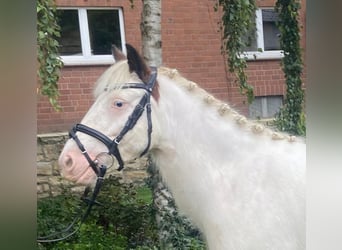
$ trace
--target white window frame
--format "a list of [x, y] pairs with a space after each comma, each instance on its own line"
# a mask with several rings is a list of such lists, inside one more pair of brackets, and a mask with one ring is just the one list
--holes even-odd
[[262, 10], [265, 9], [272, 9], [270, 8], [258, 8], [256, 11], [256, 34], [257, 48], [261, 50], [262, 51], [247, 51], [242, 53], [241, 57], [243, 57], [247, 60], [267, 60], [280, 59], [284, 57], [283, 51], [281, 50], [264, 51], [264, 42], [263, 27]]
[[88, 23], [87, 10], [91, 10], [95, 9], [102, 10], [118, 10], [119, 18], [120, 29], [121, 41], [123, 53], [127, 54], [126, 53], [125, 43], [126, 43], [124, 27], [124, 21], [122, 8], [97, 8], [92, 7], [88, 8], [82, 7], [58, 7], [58, 9], [73, 10], [77, 10], [78, 14], [80, 29], [80, 35], [82, 51], [82, 55], [74, 55], [60, 56], [65, 66], [94, 65], [104, 65], [113, 64], [115, 61], [112, 55], [91, 55], [91, 48]]

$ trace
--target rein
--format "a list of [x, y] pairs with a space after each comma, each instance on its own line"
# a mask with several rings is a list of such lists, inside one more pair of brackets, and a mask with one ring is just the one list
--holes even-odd
[[[148, 152], [151, 142], [152, 125], [151, 114], [151, 105], [150, 100], [153, 89], [156, 83], [157, 73], [157, 69], [151, 66], [152, 70], [151, 77], [147, 83], [128, 83], [121, 87], [124, 89], [133, 88], [146, 90], [146, 92], [140, 100], [129, 117], [120, 133], [112, 140], [101, 132], [82, 124], [77, 124], [69, 131], [69, 137], [73, 139], [95, 173], [97, 177], [96, 184], [91, 198], [87, 198], [90, 188], [87, 186], [81, 199], [88, 204], [87, 209], [83, 216], [77, 215], [70, 225], [63, 230], [43, 237], [38, 237], [37, 242], [55, 242], [63, 240], [75, 234], [80, 228], [82, 224], [89, 215], [93, 205], [101, 205], [96, 199], [102, 185], [107, 168], [106, 164], [100, 164], [96, 159], [92, 160], [88, 153], [76, 134], [77, 131], [93, 137], [103, 143], [108, 149], [108, 154], [113, 156], [117, 159], [119, 166], [117, 170], [120, 171], [125, 167], [118, 147], [125, 134], [133, 128], [136, 124], [136, 123], [142, 115], [146, 106], [147, 126], [148, 124], [147, 133], [148, 140], [146, 146], [140, 155], [140, 157], [144, 155]], [[74, 226], [78, 222], [80, 222], [77, 228], [73, 232], [68, 233]], [[59, 236], [59, 238], [54, 238]]]
[[[58, 232], [52, 233], [46, 236], [39, 237], [37, 238], [37, 242], [44, 243], [61, 241], [68, 238], [78, 232], [82, 224], [86, 219], [90, 213], [91, 209], [92, 209], [93, 205], [101, 205], [100, 203], [96, 201], [96, 198], [99, 192], [102, 185], [107, 168], [103, 165], [102, 164], [99, 168], [97, 179], [93, 194], [92, 195], [90, 199], [87, 196], [90, 190], [89, 186], [85, 189], [84, 193], [81, 198], [81, 200], [85, 202], [88, 206], [86, 211], [83, 215], [83, 216], [80, 215], [76, 216], [70, 225], [64, 229]], [[75, 225], [75, 224], [79, 222], [80, 222], [77, 228], [72, 231], [73, 232], [68, 233]]]

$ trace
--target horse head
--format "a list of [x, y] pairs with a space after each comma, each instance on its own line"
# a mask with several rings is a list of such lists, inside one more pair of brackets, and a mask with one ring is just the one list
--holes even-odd
[[59, 164], [62, 176], [70, 180], [78, 183], [87, 185], [93, 182], [97, 176], [98, 161], [104, 158], [105, 164], [112, 165], [113, 160], [118, 161], [118, 168], [122, 169], [124, 164], [137, 158], [146, 153], [149, 149], [153, 147], [154, 140], [151, 136], [152, 132], [152, 124], [156, 126], [156, 121], [151, 111], [156, 107], [158, 99], [158, 89], [156, 77], [156, 73], [145, 63], [143, 59], [132, 46], [126, 44], [127, 52], [127, 57], [117, 48], [113, 46], [113, 55], [116, 62], [101, 75], [97, 81], [94, 90], [95, 101], [79, 124], [72, 128], [70, 132], [70, 138], [65, 145], [59, 157]]

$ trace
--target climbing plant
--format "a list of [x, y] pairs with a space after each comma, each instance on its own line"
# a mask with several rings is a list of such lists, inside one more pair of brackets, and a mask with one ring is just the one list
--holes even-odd
[[300, 44], [300, 38], [299, 13], [300, 5], [299, 0], [277, 0], [275, 10], [279, 16], [279, 20], [277, 24], [281, 34], [280, 39], [280, 46], [284, 53], [284, 56], [282, 60], [282, 65], [285, 76], [286, 86], [287, 86], [286, 93], [286, 97], [284, 106], [280, 111], [276, 118], [276, 122], [275, 123], [280, 130], [299, 135], [305, 135], [306, 131], [305, 126], [305, 117], [303, 109], [304, 92], [302, 86], [302, 79], [301, 79], [303, 67], [302, 56]]
[[247, 76], [245, 72], [247, 65], [246, 59], [243, 56], [243, 50], [247, 47], [251, 37], [255, 35], [255, 14], [256, 8], [255, 0], [218, 0], [215, 6], [216, 11], [220, 5], [223, 11], [222, 20], [222, 26], [223, 42], [222, 50], [227, 56], [229, 71], [235, 73], [240, 88], [240, 92], [246, 95], [249, 103], [250, 103], [254, 100], [253, 87], [247, 83]]
[[51, 104], [57, 111], [61, 109], [57, 101], [59, 95], [57, 81], [58, 83], [60, 69], [62, 68], [63, 64], [58, 55], [59, 42], [55, 39], [60, 36], [60, 28], [58, 24], [57, 25], [56, 10], [54, 0], [37, 0], [37, 59], [39, 64], [37, 73], [39, 85], [39, 93], [48, 97]]

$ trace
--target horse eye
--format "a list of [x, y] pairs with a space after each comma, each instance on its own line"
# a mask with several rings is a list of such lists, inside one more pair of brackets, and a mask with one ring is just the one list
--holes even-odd
[[115, 107], [119, 107], [119, 108], [123, 106], [123, 102], [121, 101], [114, 101], [114, 105]]

